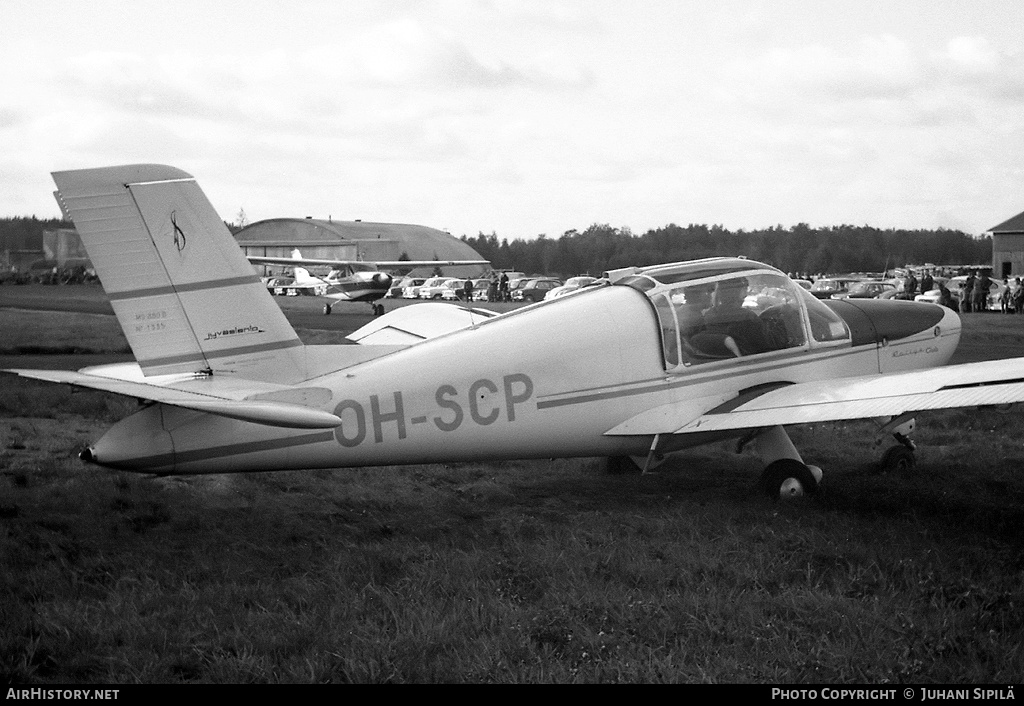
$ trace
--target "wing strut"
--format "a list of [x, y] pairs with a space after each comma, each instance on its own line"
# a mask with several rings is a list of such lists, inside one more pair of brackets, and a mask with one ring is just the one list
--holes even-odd
[[659, 433], [654, 435], [653, 441], [643, 467], [642, 474], [648, 474], [657, 455], [657, 448], [660, 442], [662, 434]]

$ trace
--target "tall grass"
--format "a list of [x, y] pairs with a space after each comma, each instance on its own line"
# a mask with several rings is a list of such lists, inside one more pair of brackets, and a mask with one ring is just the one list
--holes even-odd
[[[903, 476], [879, 475], [872, 462], [880, 456], [871, 422], [801, 426], [791, 433], [806, 459], [826, 469], [822, 493], [791, 505], [773, 504], [753, 489], [761, 464], [723, 444], [677, 455], [650, 476], [607, 476], [599, 459], [418, 466], [162, 479], [103, 470], [80, 463], [76, 453], [135, 403], [6, 375], [0, 386], [0, 683], [257, 682], [733, 682], [1012, 683], [1024, 676], [1023, 588], [1024, 458], [1020, 415], [971, 410], [921, 415], [917, 471]], [[40, 325], [17, 340], [49, 345], [53, 327]], [[107, 352], [121, 345], [110, 335], [89, 346]]]
[[[658, 475], [633, 478], [607, 477], [599, 460], [421, 466], [161, 480], [82, 467], [72, 452], [98, 426], [79, 414], [32, 420], [26, 447], [3, 450], [1, 562], [8, 568], [0, 582], [0, 674], [14, 682], [723, 682], [893, 682], [1005, 681], [1024, 674], [1020, 544], [1019, 480], [1012, 477], [990, 484], [984, 454], [968, 466], [935, 458], [908, 478], [879, 477], [861, 457], [862, 431], [849, 424], [806, 429], [801, 440], [829, 472], [822, 496], [796, 505], [775, 505], [752, 490], [758, 463], [723, 446], [673, 458]], [[987, 431], [966, 431], [961, 442], [976, 449]], [[6, 439], [14, 427], [29, 431], [22, 419], [2, 419]], [[968, 506], [1003, 516], [1000, 522], [980, 520]], [[978, 487], [964, 498], [965, 481]]]

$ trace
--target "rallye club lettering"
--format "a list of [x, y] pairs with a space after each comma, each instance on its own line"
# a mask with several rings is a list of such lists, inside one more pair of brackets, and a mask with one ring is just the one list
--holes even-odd
[[500, 386], [490, 379], [482, 378], [470, 384], [463, 394], [455, 385], [443, 384], [436, 389], [433, 400], [438, 410], [435, 416], [425, 415], [407, 418], [402, 391], [395, 391], [390, 395], [370, 395], [368, 415], [363, 403], [353, 399], [345, 399], [336, 406], [334, 412], [343, 422], [335, 430], [335, 438], [340, 445], [350, 448], [358, 446], [366, 440], [368, 432], [367, 415], [375, 443], [384, 443], [386, 429], [393, 425], [399, 440], [407, 438], [409, 424], [413, 426], [430, 421], [441, 432], [451, 432], [460, 428], [468, 417], [478, 426], [487, 426], [499, 421], [503, 411], [506, 422], [516, 421], [517, 405], [523, 404], [533, 396], [534, 388], [531, 378], [521, 372], [503, 376]]

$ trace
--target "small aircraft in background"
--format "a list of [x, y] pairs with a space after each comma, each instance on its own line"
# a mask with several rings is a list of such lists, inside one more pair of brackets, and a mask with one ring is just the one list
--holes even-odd
[[54, 173], [59, 201], [79, 232], [138, 362], [71, 371], [9, 370], [26, 377], [113, 392], [147, 402], [82, 453], [83, 460], [111, 468], [163, 475], [351, 467], [555, 457], [608, 457], [611, 470], [652, 471], [667, 453], [729, 438], [759, 455], [764, 465], [760, 485], [771, 497], [792, 497], [816, 491], [822, 471], [805, 463], [786, 432], [786, 425], [873, 418], [882, 437], [891, 434], [899, 442], [886, 452], [884, 462], [897, 470], [914, 465], [914, 415], [923, 410], [1013, 404], [1024, 400], [1024, 358], [946, 366], [960, 339], [959, 315], [938, 305], [901, 301], [818, 299], [771, 266], [740, 258], [717, 258], [609, 271], [600, 282], [577, 292], [500, 315], [437, 302], [406, 307], [377, 318], [348, 337], [359, 345], [303, 345], [191, 175], [166, 165], [136, 165]]
[[[393, 277], [379, 268], [417, 267], [426, 266], [434, 267], [466, 265], [490, 265], [489, 261], [481, 260], [377, 261], [373, 262], [303, 258], [299, 249], [292, 249], [291, 258], [259, 256], [246, 256], [250, 262], [256, 264], [272, 264], [292, 266], [294, 282], [288, 285], [288, 289], [298, 290], [304, 294], [325, 298], [324, 315], [330, 315], [334, 301], [369, 302], [376, 317], [385, 314], [384, 306], [378, 302], [387, 293], [393, 282]], [[332, 271], [325, 277], [316, 277], [301, 265], [330, 267]]]

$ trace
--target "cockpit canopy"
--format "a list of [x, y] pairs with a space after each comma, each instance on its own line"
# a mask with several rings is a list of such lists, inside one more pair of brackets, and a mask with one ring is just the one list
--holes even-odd
[[666, 368], [670, 369], [750, 356], [760, 356], [784, 351], [850, 344], [850, 331], [842, 318], [775, 268], [745, 259], [714, 258], [677, 264], [608, 272], [610, 282], [640, 290], [652, 301], [659, 322]]

